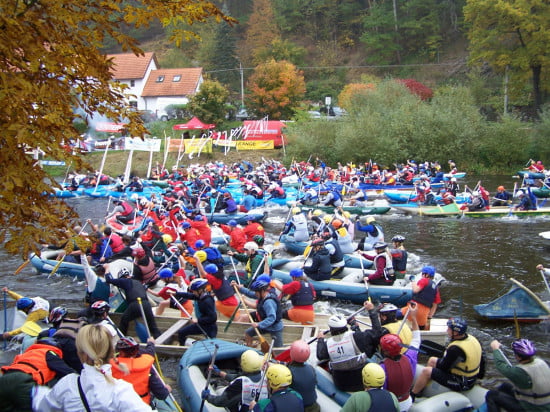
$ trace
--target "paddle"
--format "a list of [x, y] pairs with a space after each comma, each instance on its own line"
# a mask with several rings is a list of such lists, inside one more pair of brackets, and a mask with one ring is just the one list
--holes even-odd
[[[183, 412], [181, 408], [177, 402], [174, 396], [170, 391], [168, 395], [172, 401], [175, 407], [178, 412]], [[155, 373], [163, 385], [166, 386], [166, 384], [162, 375], [153, 364], [152, 368]], [[166, 405], [170, 407], [170, 404], [165, 400], [163, 401], [167, 404]]]
[[34, 337], [38, 336], [41, 331], [42, 331], [42, 327], [35, 322], [33, 321], [27, 321], [21, 326], [21, 331], [26, 334]]
[[540, 270], [540, 272], [542, 276], [544, 282], [548, 291], [550, 292], [550, 286], [547, 279], [546, 280], [545, 272], [544, 270]]
[[[210, 382], [212, 372], [215, 362], [217, 354], [219, 347], [216, 343], [215, 347], [208, 369], [208, 373], [204, 390], [208, 390], [208, 389]], [[202, 412], [204, 406], [205, 400], [206, 399], [202, 399], [200, 407], [199, 412]]]
[[241, 302], [239, 302], [230, 318], [229, 319], [225, 327], [224, 328], [224, 332], [227, 332], [235, 317], [239, 311], [241, 304]]
[[514, 309], [514, 320], [516, 336], [516, 339], [520, 339], [521, 335], [520, 327], [519, 322], [517, 316], [516, 309]]
[[[171, 294], [171, 299], [173, 300], [180, 310], [186, 314], [188, 320], [192, 319], [192, 317], [176, 298], [172, 295]], [[206, 332], [200, 325], [197, 321], [196, 325], [200, 328], [202, 333], [204, 334], [206, 338], [210, 338], [210, 337]]]
[[400, 333], [402, 330], [404, 326], [410, 311], [410, 307], [408, 307], [406, 312], [396, 333], [398, 335], [400, 335]]
[[28, 259], [24, 262], [15, 270], [14, 275], [18, 275], [30, 262], [30, 259]]
[[[281, 230], [281, 232], [278, 239], [274, 244], [274, 248], [278, 248], [279, 247], [281, 243], [281, 239], [283, 235], [284, 229], [284, 227], [282, 232]], [[285, 220], [285, 228], [287, 224], [292, 212], [293, 207], [289, 207], [289, 212]]]
[[48, 276], [48, 279], [54, 274], [56, 273], [60, 266], [63, 262], [65, 258], [66, 255], [63, 255], [62, 257], [54, 267]]
[[[140, 309], [142, 317], [143, 320], [146, 328], [148, 337], [152, 336], [151, 335], [149, 327], [145, 313], [142, 303], [142, 300], [139, 296], [137, 299]], [[161, 378], [162, 376], [162, 372], [159, 360], [157, 355], [155, 351], [155, 362], [158, 368], [158, 369], [161, 373]]]
[[[278, 361], [287, 363], [291, 361], [290, 354], [290, 349], [286, 349], [286, 350], [280, 353], [275, 359]], [[360, 309], [354, 312], [346, 318], [347, 323], [348, 322], [366, 308], [362, 307]], [[307, 341], [308, 346], [309, 345], [314, 342], [318, 340], [318, 336]], [[324, 330], [326, 331], [322, 331], [323, 335], [330, 333], [330, 330]]]
[[430, 340], [422, 340], [420, 346], [420, 352], [427, 354], [429, 356], [434, 356], [440, 358], [442, 357], [446, 349], [445, 346], [439, 344]]
[[274, 345], [274, 341], [273, 339], [270, 345], [269, 351], [265, 357], [262, 367], [262, 375], [260, 381], [259, 389], [256, 393], [254, 399], [255, 402], [258, 402], [259, 398], [261, 394], [261, 389], [263, 386], [264, 381], [266, 376], [268, 367], [267, 365], [271, 359], [273, 346]]
[[[3, 301], [4, 321], [4, 333], [7, 332], [7, 321], [8, 323], [7, 316], [7, 293], [5, 289], [3, 292]], [[4, 340], [4, 346], [3, 344], [4, 350], [4, 352], [7, 348], [7, 342], [8, 341]]]
[[[260, 333], [257, 327], [254, 327], [254, 330], [258, 337], [260, 342], [260, 346], [263, 353], [268, 353], [270, 345], [269, 344], [266, 340]], [[247, 314], [251, 324], [255, 323], [254, 322], [254, 321], [239, 290], [237, 285], [233, 285], [234, 288], [239, 298], [246, 313]]]

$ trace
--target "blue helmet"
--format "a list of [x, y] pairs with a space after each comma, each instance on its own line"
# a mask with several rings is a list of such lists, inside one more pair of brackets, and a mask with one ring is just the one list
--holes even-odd
[[290, 276], [295, 278], [298, 277], [302, 277], [303, 275], [303, 270], [299, 268], [295, 268], [291, 270], [289, 274], [290, 274]]
[[467, 330], [467, 321], [462, 318], [459, 317], [455, 318], [450, 318], [447, 322], [447, 326], [453, 331], [461, 335], [463, 335]]
[[266, 274], [261, 274], [263, 275], [259, 275], [256, 279], [257, 281], [261, 281], [265, 282], [269, 284], [271, 280], [271, 279], [270, 275]]
[[536, 353], [536, 349], [532, 342], [526, 339], [518, 339], [512, 343], [512, 348], [515, 354], [521, 357], [526, 358], [534, 356]]
[[212, 263], [208, 263], [204, 268], [205, 271], [210, 274], [215, 274], [219, 271], [218, 266]]
[[189, 288], [192, 291], [197, 291], [205, 287], [208, 283], [207, 279], [197, 278], [190, 283]]
[[23, 310], [29, 308], [30, 308], [34, 305], [34, 301], [31, 298], [25, 297], [18, 299], [16, 303], [16, 306], [18, 310]]
[[261, 291], [265, 289], [269, 286], [269, 283], [263, 280], [256, 279], [252, 284], [251, 287], [252, 292], [253, 291]]
[[434, 277], [435, 275], [435, 268], [432, 266], [424, 266], [421, 271], [422, 274], [426, 274], [430, 276], [430, 277]]
[[200, 239], [196, 241], [194, 246], [195, 246], [196, 249], [201, 248], [205, 246], [205, 241], [201, 239]]
[[194, 217], [194, 220], [197, 221], [203, 221], [203, 217], [202, 215], [198, 215]]
[[233, 219], [232, 219], [228, 221], [228, 226], [236, 227], [237, 225], [237, 221]]
[[184, 221], [181, 223], [181, 227], [184, 229], [187, 229], [191, 227], [191, 225], [188, 221]]
[[167, 279], [173, 277], [174, 275], [171, 269], [169, 268], [163, 268], [158, 272], [158, 276], [162, 279]]

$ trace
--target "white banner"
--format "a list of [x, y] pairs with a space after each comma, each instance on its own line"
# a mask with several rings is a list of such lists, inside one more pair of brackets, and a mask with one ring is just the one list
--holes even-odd
[[138, 137], [125, 137], [125, 150], [150, 151], [156, 152], [160, 152], [161, 146], [161, 139], [157, 139], [147, 138], [143, 140]]

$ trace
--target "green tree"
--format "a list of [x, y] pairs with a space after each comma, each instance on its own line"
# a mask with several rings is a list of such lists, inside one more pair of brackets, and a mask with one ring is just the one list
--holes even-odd
[[226, 110], [226, 103], [229, 96], [229, 92], [220, 82], [216, 81], [206, 80], [202, 84], [199, 92], [194, 95], [190, 100], [187, 106], [191, 113], [206, 123], [220, 124], [225, 120]]
[[245, 63], [250, 63], [256, 61], [256, 54], [270, 48], [271, 41], [280, 37], [280, 32], [276, 22], [272, 5], [270, 0], [253, 0], [253, 10], [248, 22], [248, 26], [246, 30], [246, 39], [245, 43], [246, 47], [245, 58]]
[[510, 78], [510, 84], [524, 84], [531, 78], [534, 109], [538, 112], [543, 102], [543, 92], [548, 90], [548, 69], [550, 61], [550, 55], [548, 51], [548, 44], [550, 40], [550, 3], [542, 0], [468, 0], [464, 10], [465, 21], [468, 25], [468, 37], [470, 41], [470, 62], [477, 65], [490, 64], [495, 72], [503, 74], [507, 71]]
[[[204, 1], [176, 0], [170, 2], [159, 0], [137, 0], [133, 2], [82, 0], [35, 0], [31, 1], [3, 0], [1, 4], [0, 27], [0, 53], [2, 57], [2, 75], [0, 79], [0, 126], [2, 133], [0, 140], [0, 173], [2, 180], [0, 187], [0, 240], [8, 252], [26, 256], [41, 243], [55, 243], [68, 236], [64, 229], [70, 229], [77, 215], [66, 204], [53, 196], [55, 183], [26, 151], [39, 147], [48, 159], [63, 160], [77, 170], [89, 168], [84, 159], [65, 150], [62, 145], [79, 134], [73, 125], [76, 118], [88, 119], [96, 112], [113, 120], [129, 119], [128, 129], [132, 136], [143, 136], [146, 132], [137, 112], [126, 108], [123, 88], [113, 83], [111, 77], [112, 61], [107, 60], [101, 49], [107, 36], [114, 38], [123, 51], [142, 52], [134, 38], [120, 31], [123, 25], [139, 28], [148, 27], [152, 22], [160, 21], [166, 26], [182, 21], [203, 21], [210, 17], [224, 19], [223, 13], [212, 3]], [[182, 29], [174, 31], [171, 39], [177, 44], [194, 33]]]
[[302, 73], [296, 69], [294, 65], [285, 61], [277, 62], [272, 60], [264, 64], [257, 66], [253, 74], [248, 82], [247, 108], [260, 117], [268, 115], [270, 119], [290, 119], [300, 104], [305, 92], [305, 82]]

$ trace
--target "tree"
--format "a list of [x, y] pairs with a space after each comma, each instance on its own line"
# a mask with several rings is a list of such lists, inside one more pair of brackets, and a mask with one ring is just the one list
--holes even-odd
[[226, 113], [226, 105], [229, 94], [228, 90], [218, 81], [205, 80], [201, 86], [200, 91], [193, 96], [188, 104], [188, 107], [192, 114], [206, 123], [220, 124], [224, 121]]
[[543, 101], [542, 92], [548, 88], [548, 69], [550, 62], [550, 55], [548, 51], [548, 42], [550, 38], [550, 3], [542, 0], [514, 0], [510, 1], [496, 0], [468, 0], [464, 10], [465, 21], [469, 26], [468, 35], [471, 53], [470, 60], [471, 64], [480, 65], [489, 63], [495, 72], [503, 74], [507, 71], [510, 78], [510, 84], [519, 83], [526, 83], [531, 76], [534, 105], [535, 111], [539, 111]]
[[[225, 19], [222, 12], [212, 3], [204, 1], [176, 0], [168, 2], [161, 0], [142, 0], [133, 2], [82, 0], [33, 0], [27, 1], [3, 0], [0, 21], [0, 54], [2, 58], [2, 72], [0, 78], [0, 126], [2, 133], [0, 140], [0, 172], [2, 179], [0, 190], [0, 240], [8, 252], [26, 256], [41, 243], [57, 243], [70, 235], [65, 232], [74, 224], [75, 212], [63, 202], [53, 197], [55, 181], [45, 173], [36, 160], [26, 153], [29, 149], [40, 148], [48, 159], [60, 160], [80, 171], [90, 168], [83, 158], [65, 151], [61, 144], [79, 135], [72, 122], [80, 118], [87, 120], [96, 112], [113, 120], [129, 119], [128, 129], [132, 136], [143, 136], [146, 132], [137, 112], [128, 109], [125, 104], [123, 87], [117, 85], [111, 81], [112, 62], [100, 51], [108, 35], [117, 41], [123, 50], [138, 54], [143, 53], [135, 39], [121, 31], [121, 26], [143, 28], [156, 21], [160, 21], [166, 26], [182, 21], [203, 21], [208, 18]], [[184, 29], [174, 30], [171, 39], [177, 44], [194, 34]]]
[[400, 82], [408, 88], [410, 92], [418, 96], [422, 100], [427, 100], [433, 97], [433, 91], [429, 88], [420, 82], [413, 79], [397, 79], [396, 81]]
[[246, 63], [253, 62], [258, 63], [256, 59], [256, 54], [261, 52], [265, 49], [269, 49], [272, 41], [280, 37], [280, 32], [276, 23], [273, 9], [270, 0], [253, 0], [253, 10], [248, 22], [248, 26], [246, 32], [246, 57]]
[[247, 98], [247, 107], [258, 116], [268, 116], [272, 119], [290, 119], [298, 107], [305, 92], [305, 82], [302, 72], [297, 70], [294, 65], [286, 61], [281, 61], [277, 62], [272, 60], [267, 63], [257, 66], [248, 83], [248, 88], [250, 92]]
[[346, 85], [339, 95], [338, 100], [339, 106], [349, 112], [354, 110], [354, 106], [353, 101], [355, 96], [361, 94], [367, 93], [375, 88], [375, 85], [371, 83], [351, 83]]

